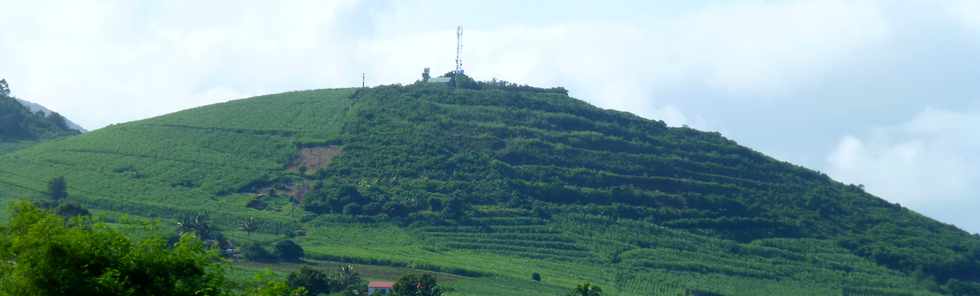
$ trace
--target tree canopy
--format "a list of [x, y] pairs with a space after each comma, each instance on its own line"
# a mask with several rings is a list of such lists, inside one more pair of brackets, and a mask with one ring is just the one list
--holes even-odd
[[74, 219], [67, 223], [59, 217], [21, 201], [14, 206], [10, 224], [0, 230], [0, 294], [9, 295], [227, 295], [226, 281], [215, 253], [205, 250], [200, 240], [190, 235], [184, 236], [171, 249], [163, 239], [150, 239], [133, 242], [122, 234], [107, 227], [82, 219]]
[[29, 140], [35, 140], [59, 137], [78, 134], [78, 131], [68, 128], [67, 121], [64, 117], [57, 113], [53, 112], [46, 114], [43, 112], [33, 112], [19, 101], [11, 96], [11, 91], [6, 81], [0, 78], [0, 142], [8, 141]]
[[233, 296], [243, 292], [247, 295], [303, 296], [307, 291], [301, 287], [290, 287], [285, 281], [261, 278], [256, 286], [242, 291], [225, 277], [225, 264], [216, 250], [207, 249], [201, 240], [191, 233], [183, 234], [173, 246], [161, 237], [134, 241], [114, 229], [83, 216], [66, 219], [26, 202], [15, 202], [10, 210], [12, 214], [8, 224], [0, 227], [0, 296], [87, 295], [142, 295]]
[[443, 289], [439, 286], [435, 277], [430, 274], [410, 274], [402, 277], [394, 284], [393, 291], [395, 296], [440, 296], [444, 293]]
[[0, 79], [0, 97], [9, 97], [10, 95], [10, 89], [8, 84], [6, 80], [4, 79]]
[[567, 296], [602, 296], [602, 290], [600, 287], [592, 285], [591, 283], [586, 283], [579, 285], [568, 293]]
[[303, 248], [291, 240], [284, 240], [277, 242], [274, 246], [274, 255], [280, 259], [285, 261], [289, 261], [294, 262], [298, 261], [304, 256], [304, 252]]
[[68, 197], [67, 188], [67, 182], [63, 176], [59, 176], [54, 178], [49, 181], [48, 186], [48, 195], [51, 200], [56, 202], [64, 199]]

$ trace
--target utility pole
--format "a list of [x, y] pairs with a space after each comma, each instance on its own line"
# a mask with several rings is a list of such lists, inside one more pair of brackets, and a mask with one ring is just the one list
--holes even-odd
[[362, 72], [362, 88], [365, 88], [366, 86], [366, 82], [365, 84], [366, 78], [366, 74]]

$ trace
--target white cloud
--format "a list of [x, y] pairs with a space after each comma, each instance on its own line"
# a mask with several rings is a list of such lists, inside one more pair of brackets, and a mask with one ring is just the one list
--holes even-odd
[[980, 110], [970, 110], [961, 112], [928, 108], [907, 122], [898, 125], [875, 128], [863, 137], [845, 136], [839, 142], [836, 148], [827, 158], [829, 174], [845, 182], [865, 185], [869, 191], [886, 199], [929, 214], [947, 222], [954, 222], [975, 232], [980, 231], [980, 222], [965, 213], [980, 211], [980, 156], [975, 152], [980, 150], [980, 140], [977, 136], [980, 125]]
[[672, 58], [680, 62], [678, 72], [671, 76], [693, 76], [692, 79], [705, 80], [709, 86], [740, 93], [761, 94], [790, 90], [802, 84], [815, 82], [828, 69], [849, 59], [855, 52], [872, 47], [886, 39], [890, 29], [878, 6], [871, 1], [787, 1], [721, 5], [663, 23], [668, 33], [662, 41]]
[[293, 1], [286, 3], [254, 1], [250, 3], [198, 3], [190, 1], [175, 1], [162, 3], [117, 1], [30, 2], [4, 3], [5, 15], [0, 21], [5, 33], [0, 35], [0, 67], [17, 96], [38, 102], [63, 114], [90, 129], [111, 123], [133, 120], [236, 98], [227, 95], [241, 96], [341, 84], [352, 85], [355, 74], [341, 72], [352, 63], [350, 58], [341, 58], [349, 52], [340, 40], [340, 30], [334, 23], [339, 14], [351, 9], [352, 1]]

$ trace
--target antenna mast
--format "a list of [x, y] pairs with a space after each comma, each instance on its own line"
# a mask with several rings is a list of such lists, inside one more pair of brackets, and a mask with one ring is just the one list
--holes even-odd
[[461, 26], [457, 26], [457, 51], [456, 64], [455, 75], [463, 74], [461, 54], [462, 48], [462, 39], [463, 31]]

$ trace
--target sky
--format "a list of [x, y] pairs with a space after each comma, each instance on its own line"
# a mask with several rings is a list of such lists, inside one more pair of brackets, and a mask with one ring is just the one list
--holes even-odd
[[363, 72], [369, 85], [414, 82], [425, 66], [440, 74], [454, 68], [456, 25], [464, 26], [463, 64], [468, 74], [483, 81], [493, 78], [545, 87], [565, 86], [571, 95], [604, 108], [626, 111], [670, 124], [720, 132], [743, 145], [781, 159], [824, 172], [843, 183], [862, 184], [871, 193], [973, 233], [980, 232], [980, 105], [980, 1], [805, 1], [523, 1], [509, 0], [487, 1], [132, 1], [128, 0], [24, 1], [0, 0], [0, 76], [7, 79], [15, 96], [40, 103], [90, 130], [232, 99], [293, 90], [358, 86]]

